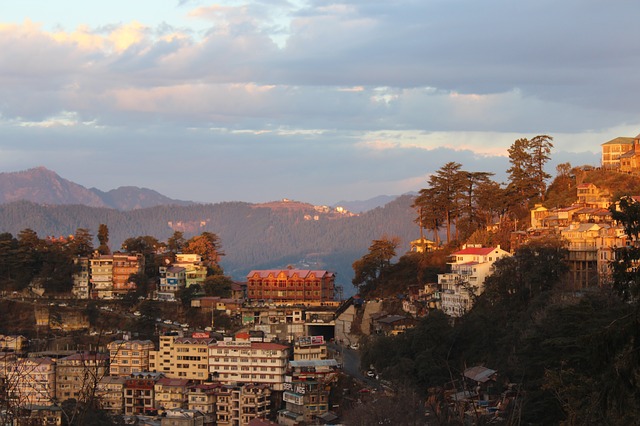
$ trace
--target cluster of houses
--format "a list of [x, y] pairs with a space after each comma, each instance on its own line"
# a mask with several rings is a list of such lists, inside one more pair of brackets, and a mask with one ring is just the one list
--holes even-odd
[[261, 336], [239, 333], [231, 338], [212, 333], [195, 332], [187, 335], [179, 330], [160, 335], [158, 348], [149, 340], [120, 339], [108, 343], [106, 352], [90, 352], [35, 354], [23, 358], [18, 352], [6, 351], [0, 354], [0, 390], [9, 408], [16, 417], [35, 419], [31, 424], [62, 424], [61, 402], [69, 400], [82, 402], [97, 401], [99, 407], [113, 414], [124, 415], [152, 425], [260, 425], [269, 414], [277, 412], [278, 424], [294, 426], [336, 417], [330, 411], [329, 390], [337, 378], [338, 362], [330, 356], [323, 336], [305, 336], [296, 340], [293, 346], [264, 341]]

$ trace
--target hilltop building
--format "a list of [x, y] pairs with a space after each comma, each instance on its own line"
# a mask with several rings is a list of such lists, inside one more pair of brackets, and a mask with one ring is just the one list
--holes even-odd
[[604, 169], [613, 170], [620, 170], [621, 166], [621, 162], [620, 157], [625, 154], [630, 152], [634, 146], [634, 141], [638, 141], [638, 135], [636, 138], [628, 137], [618, 137], [602, 144], [601, 143], [602, 153], [602, 158], [601, 162]]

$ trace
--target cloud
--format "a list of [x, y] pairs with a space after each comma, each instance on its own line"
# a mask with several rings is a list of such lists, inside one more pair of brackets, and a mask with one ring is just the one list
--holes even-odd
[[[146, 17], [71, 28], [29, 21], [0, 23], [0, 148], [4, 167], [41, 165], [69, 167], [69, 155], [89, 164], [104, 160], [107, 170], [118, 170], [120, 182], [161, 189], [155, 182], [177, 190], [185, 187], [164, 179], [153, 167], [169, 157], [190, 171], [194, 155], [200, 171], [218, 180], [217, 172], [210, 171], [210, 159], [225, 159], [215, 169], [236, 181], [236, 190], [261, 196], [275, 196], [275, 188], [297, 181], [300, 200], [305, 191], [325, 200], [351, 198], [346, 189], [390, 193], [392, 188], [402, 189], [456, 157], [466, 168], [505, 167], [506, 150], [516, 138], [552, 134], [558, 156], [573, 152], [582, 161], [596, 160], [600, 143], [618, 136], [632, 136], [640, 132], [640, 114], [636, 97], [640, 84], [639, 28], [635, 21], [640, 4], [617, 1], [615, 7], [595, 0], [556, 2], [456, 1], [374, 0], [341, 2], [275, 1], [222, 2], [178, 1], [166, 12], [186, 19], [151, 25]], [[232, 196], [219, 186], [214, 193], [204, 184], [188, 197], [201, 200]], [[150, 160], [150, 165], [123, 162], [117, 153], [123, 149]], [[189, 160], [175, 159], [178, 144]], [[95, 186], [108, 176], [96, 174]], [[89, 177], [95, 167], [82, 166]], [[254, 174], [254, 170], [274, 170], [278, 172]], [[138, 177], [126, 167], [145, 172]]]

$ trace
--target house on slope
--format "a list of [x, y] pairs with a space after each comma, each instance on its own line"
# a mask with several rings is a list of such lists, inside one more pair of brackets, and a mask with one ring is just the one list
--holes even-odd
[[441, 290], [441, 309], [448, 315], [455, 317], [460, 317], [470, 310], [473, 304], [473, 299], [483, 293], [485, 280], [493, 271], [493, 264], [501, 258], [511, 256], [509, 252], [498, 247], [482, 247], [478, 245], [465, 245], [462, 250], [453, 253], [450, 261], [451, 272], [438, 275], [438, 283]]

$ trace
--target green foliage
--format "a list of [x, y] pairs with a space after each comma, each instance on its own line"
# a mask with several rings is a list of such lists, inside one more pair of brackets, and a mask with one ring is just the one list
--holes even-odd
[[210, 275], [205, 279], [204, 286], [204, 291], [207, 296], [215, 296], [225, 298], [231, 297], [231, 294], [233, 281], [230, 277], [223, 275]]
[[367, 294], [374, 292], [376, 288], [384, 279], [385, 274], [391, 265], [391, 261], [396, 255], [396, 249], [399, 242], [397, 238], [390, 238], [383, 235], [382, 239], [374, 240], [369, 248], [369, 252], [360, 259], [355, 261], [353, 265], [355, 276], [352, 282], [359, 290], [362, 295], [366, 297]]

